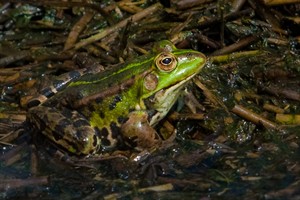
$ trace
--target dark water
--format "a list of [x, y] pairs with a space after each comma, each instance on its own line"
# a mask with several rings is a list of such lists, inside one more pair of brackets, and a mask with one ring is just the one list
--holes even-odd
[[[19, 157], [14, 164], [7, 164], [12, 157], [1, 162], [0, 174], [3, 181], [1, 185], [1, 199], [100, 199], [104, 198], [109, 199], [116, 197], [120, 199], [236, 199], [298, 199], [300, 194], [299, 180], [300, 168], [298, 164], [300, 152], [299, 147], [282, 141], [274, 142], [267, 141], [258, 145], [251, 141], [240, 144], [228, 141], [222, 144], [214, 141], [210, 143], [198, 143], [194, 141], [183, 141], [178, 139], [172, 146], [156, 152], [139, 162], [129, 161], [120, 157], [103, 161], [89, 161], [84, 163], [94, 168], [75, 167], [51, 157], [49, 153], [38, 149], [37, 157], [37, 171], [32, 174], [33, 165], [31, 162], [32, 158], [36, 153], [26, 145], [22, 147], [20, 151], [15, 154]], [[25, 181], [22, 185], [14, 181], [16, 179]], [[155, 185], [157, 191], [152, 190]]]

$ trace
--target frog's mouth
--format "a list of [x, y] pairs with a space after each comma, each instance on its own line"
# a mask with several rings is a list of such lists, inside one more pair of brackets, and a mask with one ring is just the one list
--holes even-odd
[[177, 100], [177, 99], [180, 94], [180, 92], [187, 82], [195, 76], [195, 74], [192, 75], [171, 86], [167, 88], [162, 89], [155, 94], [152, 100], [153, 104], [153, 108], [157, 111], [153, 115], [150, 121], [150, 125], [154, 125], [162, 119], [166, 115]]

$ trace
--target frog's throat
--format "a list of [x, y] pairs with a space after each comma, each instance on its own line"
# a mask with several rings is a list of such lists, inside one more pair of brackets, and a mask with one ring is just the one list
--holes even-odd
[[195, 76], [195, 74], [194, 74], [171, 86], [166, 89], [163, 89], [159, 91], [156, 93], [154, 98], [155, 100], [154, 106], [156, 110], [156, 112], [152, 117], [150, 121], [150, 125], [154, 125], [154, 126], [163, 118], [164, 118], [174, 104], [177, 100], [177, 99], [180, 94], [180, 92], [187, 82]]

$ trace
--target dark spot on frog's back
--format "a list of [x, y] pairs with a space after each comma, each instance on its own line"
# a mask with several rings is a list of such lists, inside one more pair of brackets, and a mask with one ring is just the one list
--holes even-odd
[[103, 127], [99, 133], [100, 134], [100, 138], [106, 138], [107, 137], [109, 133], [107, 129], [107, 128], [104, 127], [104, 129]]
[[70, 121], [67, 119], [61, 119], [57, 122], [59, 123], [55, 126], [55, 132], [62, 133], [66, 130], [64, 130], [69, 124], [70, 126]]
[[62, 139], [63, 139], [63, 135], [62, 137], [63, 131], [62, 133], [60, 128], [56, 126], [55, 131], [52, 132], [52, 134], [55, 140], [58, 141]]
[[91, 113], [96, 111], [96, 109], [93, 103], [87, 105], [89, 113], [90, 111]]
[[103, 111], [101, 111], [100, 110], [99, 115], [103, 120], [105, 117], [105, 115]]
[[111, 122], [110, 127], [112, 134], [112, 138], [116, 138], [114, 139], [118, 138], [120, 131], [120, 129], [115, 122]]
[[30, 108], [38, 106], [40, 103], [41, 105], [41, 101], [38, 99], [32, 99], [34, 100], [30, 100], [27, 105], [27, 108]]
[[93, 146], [96, 147], [98, 143], [97, 144], [98, 139], [96, 135], [96, 133], [93, 137]]
[[[72, 118], [73, 114], [71, 110], [64, 108], [62, 108], [60, 113], [66, 118], [68, 119]], [[55, 112], [57, 112], [56, 110]]]
[[101, 138], [101, 144], [104, 146], [110, 146], [111, 144], [111, 143], [107, 138], [103, 138], [102, 140]]
[[73, 124], [76, 128], [84, 126], [90, 126], [90, 125], [87, 120], [83, 119], [79, 119], [75, 121], [74, 120]]
[[101, 144], [104, 146], [110, 146], [111, 144], [109, 140], [107, 138], [109, 134], [108, 130], [105, 127], [100, 130], [99, 131], [98, 127], [93, 128], [95, 129], [97, 135], [101, 140]]
[[72, 79], [78, 78], [82, 75], [81, 74], [79, 71], [75, 70], [70, 72], [68, 73], [70, 74], [68, 74], [71, 80]]
[[49, 98], [50, 97], [54, 95], [56, 93], [51, 89], [53, 88], [48, 87], [46, 88], [45, 88], [41, 91], [41, 95], [42, 94]]
[[[93, 147], [97, 147], [98, 143], [98, 139], [96, 135], [94, 135], [93, 138]], [[96, 153], [95, 152], [99, 149], [94, 149], [90, 151], [90, 154]]]
[[128, 117], [119, 116], [117, 119], [119, 124], [121, 124], [125, 123], [128, 119]]
[[117, 103], [122, 101], [122, 99], [121, 95], [116, 95], [113, 100], [109, 105], [109, 109], [112, 110], [116, 107]]
[[58, 90], [59, 91], [62, 87], [63, 89], [63, 85], [64, 86], [66, 82], [62, 80], [54, 80], [53, 83], [54, 89], [55, 87], [57, 91]]

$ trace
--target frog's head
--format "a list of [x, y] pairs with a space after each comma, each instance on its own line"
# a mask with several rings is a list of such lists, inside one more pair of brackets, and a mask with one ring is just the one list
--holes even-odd
[[144, 77], [143, 82], [143, 92], [142, 99], [146, 100], [147, 106], [157, 111], [158, 114], [152, 118], [150, 123], [153, 124], [162, 119], [175, 102], [181, 90], [184, 86], [192, 77], [198, 73], [205, 64], [206, 58], [202, 53], [192, 50], [188, 50], [176, 49], [174, 45], [168, 41], [164, 41], [158, 45], [160, 53], [155, 58], [152, 65], [153, 70]]

